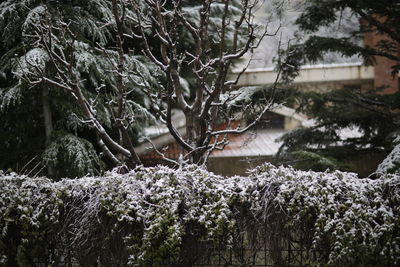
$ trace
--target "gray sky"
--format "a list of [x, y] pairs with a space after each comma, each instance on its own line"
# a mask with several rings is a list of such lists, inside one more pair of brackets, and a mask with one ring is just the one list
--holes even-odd
[[[280, 27], [280, 28], [276, 35], [272, 37], [266, 37], [255, 52], [253, 59], [250, 65], [250, 69], [259, 68], [264, 68], [273, 67], [273, 59], [276, 55], [280, 43], [281, 47], [284, 48], [290, 43], [294, 43], [295, 41], [294, 34], [297, 28], [294, 24], [294, 22], [301, 12], [302, 5], [306, 3], [305, 0], [266, 0], [261, 8], [259, 8], [256, 14], [256, 21], [262, 25], [266, 25], [268, 22], [268, 33], [274, 33]], [[344, 12], [341, 20], [336, 22], [335, 24], [328, 28], [324, 28], [319, 31], [317, 35], [328, 36], [326, 35], [339, 37], [343, 35], [359, 26], [357, 17], [351, 16], [349, 12]], [[328, 53], [322, 62], [318, 62], [318, 64], [325, 63], [342, 63], [361, 62], [360, 58], [356, 57], [348, 58], [344, 58], [338, 54]], [[281, 10], [281, 15], [280, 17], [273, 2], [283, 3]]]

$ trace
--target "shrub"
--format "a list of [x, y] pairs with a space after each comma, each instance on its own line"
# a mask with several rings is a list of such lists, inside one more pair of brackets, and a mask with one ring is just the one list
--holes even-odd
[[[400, 193], [399, 189], [400, 177], [393, 175], [383, 177], [377, 180], [359, 179], [355, 174], [339, 172], [329, 173], [305, 172], [287, 168], [264, 165], [252, 171], [249, 177], [220, 177], [195, 166], [174, 170], [166, 167], [140, 168], [126, 174], [108, 173], [103, 177], [86, 177], [74, 180], [66, 179], [56, 182], [43, 178], [31, 178], [14, 174], [0, 174], [0, 257], [2, 265], [21, 266], [73, 265], [88, 266], [98, 264], [108, 266], [190, 266], [197, 262], [212, 257], [212, 253], [217, 249], [221, 250], [223, 255], [231, 254], [242, 265], [249, 266], [255, 256], [250, 252], [267, 246], [272, 252], [271, 257], [275, 264], [282, 264], [282, 240], [295, 239], [300, 243], [310, 261], [320, 265], [337, 266], [390, 266], [399, 264], [400, 251], [399, 222]], [[230, 257], [225, 257], [227, 265]]]

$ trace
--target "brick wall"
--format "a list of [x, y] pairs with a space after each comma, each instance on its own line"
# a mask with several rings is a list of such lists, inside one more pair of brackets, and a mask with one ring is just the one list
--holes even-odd
[[[374, 87], [386, 87], [382, 92], [384, 94], [390, 94], [395, 92], [399, 90], [399, 79], [397, 74], [394, 78], [393, 76], [391, 67], [396, 64], [396, 62], [385, 57], [375, 56], [373, 62], [374, 60], [374, 76], [375, 74], [374, 83]], [[385, 41], [391, 41], [391, 39], [386, 35], [378, 33], [375, 29], [375, 31], [369, 32], [364, 35], [364, 45], [367, 47], [376, 47], [380, 42]], [[400, 54], [400, 45], [399, 43], [398, 48]], [[365, 21], [360, 23], [366, 23]], [[384, 18], [380, 19], [383, 20]]]

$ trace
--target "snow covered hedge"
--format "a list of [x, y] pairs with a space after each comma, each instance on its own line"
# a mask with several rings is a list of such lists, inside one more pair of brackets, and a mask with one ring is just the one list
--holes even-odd
[[265, 246], [276, 252], [270, 255], [275, 264], [282, 264], [282, 245], [284, 240], [295, 239], [300, 243], [311, 264], [334, 266], [392, 266], [400, 264], [400, 177], [394, 175], [383, 177], [377, 180], [359, 179], [355, 174], [339, 172], [329, 173], [303, 172], [287, 168], [265, 165], [254, 170], [249, 177], [224, 178], [193, 166], [180, 170], [175, 170], [164, 167], [138, 169], [127, 174], [108, 173], [105, 177], [91, 177], [53, 182], [45, 178], [31, 178], [14, 174], [0, 174], [0, 265], [15, 266], [66, 266], [92, 266], [190, 266], [206, 258], [210, 258], [215, 249], [233, 252], [244, 266], [250, 266], [254, 255], [243, 250], [243, 245], [253, 251]]

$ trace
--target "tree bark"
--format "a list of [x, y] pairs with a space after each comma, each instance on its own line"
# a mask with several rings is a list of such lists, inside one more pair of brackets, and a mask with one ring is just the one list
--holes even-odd
[[[48, 87], [44, 86], [43, 85], [42, 92], [42, 101], [43, 113], [45, 130], [45, 134], [46, 138], [45, 143], [46, 147], [50, 144], [50, 140], [53, 129], [52, 116], [50, 104], [49, 91]], [[48, 163], [47, 168], [48, 176], [53, 177], [55, 174], [54, 168], [52, 164], [53, 163]]]

